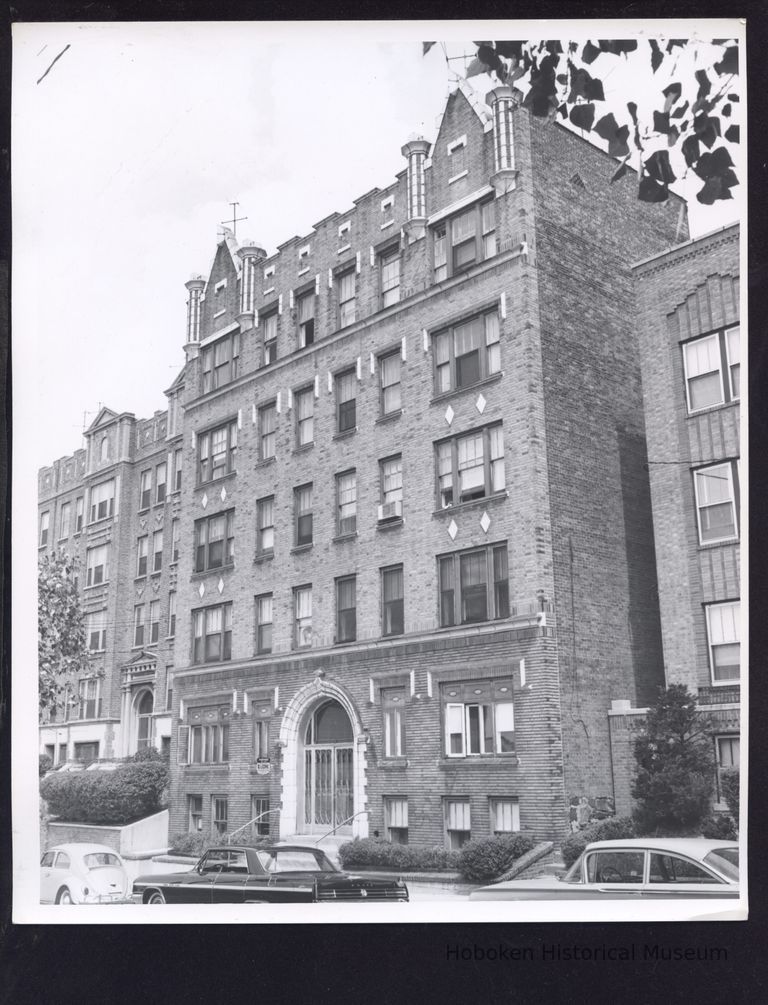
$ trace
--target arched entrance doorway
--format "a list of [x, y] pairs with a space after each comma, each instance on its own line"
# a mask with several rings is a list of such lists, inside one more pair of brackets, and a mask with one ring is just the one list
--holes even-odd
[[338, 826], [340, 833], [351, 829], [351, 818], [354, 812], [354, 736], [351, 720], [342, 705], [336, 699], [326, 699], [311, 710], [306, 720], [303, 735], [303, 830], [308, 833], [326, 832]]
[[135, 709], [137, 728], [136, 750], [141, 750], [153, 745], [153, 722], [154, 700], [153, 692], [149, 690], [143, 690], [136, 698]]

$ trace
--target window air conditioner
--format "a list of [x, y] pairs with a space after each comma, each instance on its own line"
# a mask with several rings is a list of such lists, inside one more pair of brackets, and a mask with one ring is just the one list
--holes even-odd
[[389, 503], [382, 504], [378, 506], [378, 521], [383, 522], [388, 520], [397, 519], [402, 517], [402, 500], [397, 500]]

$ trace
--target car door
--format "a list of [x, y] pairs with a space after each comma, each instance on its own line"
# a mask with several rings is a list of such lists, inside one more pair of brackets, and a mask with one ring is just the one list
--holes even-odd
[[584, 892], [589, 896], [601, 899], [631, 899], [641, 897], [644, 887], [643, 882], [645, 874], [646, 852], [641, 849], [630, 849], [613, 848], [609, 849], [598, 849], [587, 853], [585, 865], [586, 877]]
[[225, 860], [218, 871], [213, 874], [212, 903], [242, 903], [248, 876], [248, 864], [245, 849], [231, 849], [226, 854]]
[[210, 849], [202, 857], [192, 872], [184, 875], [181, 882], [175, 882], [172, 887], [168, 887], [165, 895], [168, 902], [205, 904], [213, 902], [213, 888], [219, 874], [226, 865], [228, 857], [226, 849]]
[[53, 866], [56, 853], [53, 851], [48, 851], [41, 856], [40, 869], [40, 899], [41, 903], [52, 903], [55, 897], [57, 890], [54, 886], [55, 882], [53, 871]]
[[647, 898], [699, 898], [738, 897], [738, 886], [727, 882], [703, 865], [679, 854], [651, 851], [648, 880], [643, 889], [643, 896]]

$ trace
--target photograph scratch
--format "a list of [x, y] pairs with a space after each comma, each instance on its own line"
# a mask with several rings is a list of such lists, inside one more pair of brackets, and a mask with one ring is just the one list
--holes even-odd
[[63, 50], [57, 55], [48, 67], [43, 75], [38, 79], [36, 83], [39, 84], [47, 75], [50, 71], [53, 66], [70, 47], [70, 44], [67, 44]]

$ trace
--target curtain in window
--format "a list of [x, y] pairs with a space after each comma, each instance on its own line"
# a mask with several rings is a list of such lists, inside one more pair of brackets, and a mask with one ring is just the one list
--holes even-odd
[[408, 828], [408, 802], [407, 798], [400, 799], [396, 798], [388, 798], [387, 803], [388, 827], [404, 828]]
[[402, 599], [403, 595], [403, 569], [386, 570], [383, 576], [383, 598], [385, 603]]
[[338, 581], [338, 598], [339, 608], [343, 610], [353, 609], [355, 606], [356, 586], [356, 578], [349, 579]]
[[354, 271], [350, 271], [339, 277], [339, 298], [342, 303], [354, 298], [355, 294], [355, 281], [356, 277]]
[[463, 356], [479, 349], [482, 341], [482, 319], [475, 319], [470, 322], [457, 326], [454, 330], [454, 343], [455, 353], [457, 357]]
[[297, 412], [299, 422], [300, 421], [313, 417], [313, 393], [311, 390], [302, 392], [296, 396]]
[[476, 214], [474, 208], [453, 218], [451, 222], [452, 236], [452, 244], [455, 245], [474, 236], [476, 228]]
[[337, 390], [339, 402], [343, 403], [354, 399], [356, 395], [356, 374], [352, 371], [348, 373], [340, 375], [337, 379]]
[[483, 448], [483, 434], [482, 432], [464, 437], [458, 440], [458, 467], [460, 483], [461, 498], [477, 489], [483, 490], [485, 482]]
[[314, 294], [310, 294], [298, 298], [298, 321], [301, 324], [313, 318], [314, 314], [315, 299]]
[[489, 429], [490, 451], [491, 491], [495, 492], [502, 491], [505, 486], [504, 455], [503, 430], [502, 426], [496, 426]]
[[400, 500], [402, 499], [402, 459], [399, 457], [382, 463], [382, 487], [383, 499], [384, 503]]
[[311, 618], [312, 612], [312, 595], [310, 589], [296, 590], [295, 598], [296, 608], [296, 616], [297, 620]]
[[470, 831], [470, 805], [469, 801], [448, 800], [447, 805], [447, 826], [449, 830], [453, 830]]
[[729, 643], [740, 642], [740, 626], [739, 622], [740, 604], [725, 604], [708, 607], [710, 634], [710, 642], [714, 645]]

